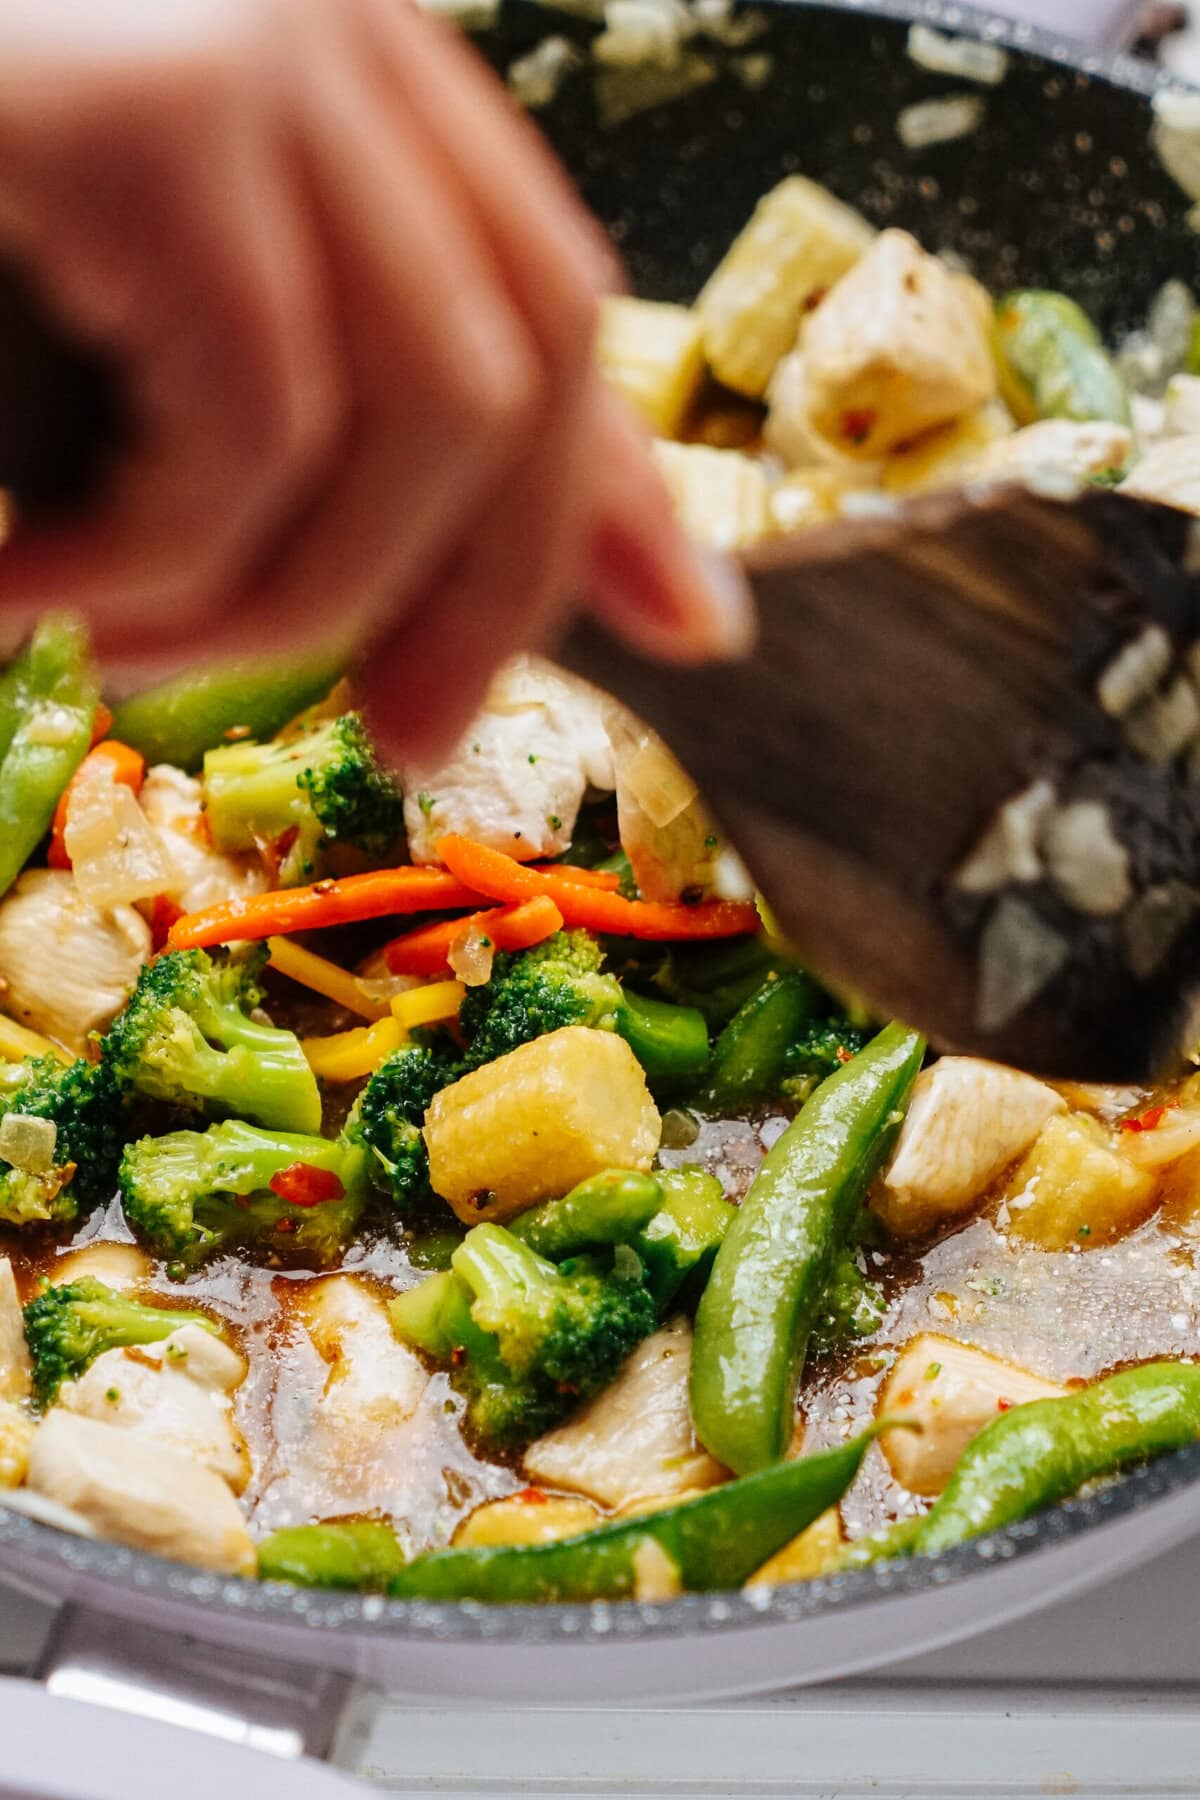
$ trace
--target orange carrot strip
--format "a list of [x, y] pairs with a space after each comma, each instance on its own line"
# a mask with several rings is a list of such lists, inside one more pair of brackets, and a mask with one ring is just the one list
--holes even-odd
[[655, 940], [720, 938], [756, 932], [760, 923], [753, 902], [659, 903], [627, 900], [618, 893], [583, 886], [559, 875], [536, 871], [499, 852], [486, 848], [454, 833], [440, 838], [436, 846], [439, 857], [460, 880], [496, 900], [511, 903], [544, 895], [554, 900], [567, 927], [580, 927], [603, 933]]
[[621, 879], [617, 872], [577, 867], [572, 865], [534, 863], [527, 866], [537, 873], [555, 876], [571, 881], [578, 885], [614, 892], [619, 891]]
[[392, 974], [415, 975], [433, 975], [447, 969], [449, 953], [456, 939], [469, 930], [478, 929], [490, 938], [495, 948], [506, 951], [519, 951], [542, 941], [563, 927], [563, 916], [553, 900], [543, 895], [511, 907], [497, 907], [413, 930], [391, 941], [381, 952]]
[[225, 902], [184, 915], [171, 928], [167, 942], [171, 949], [205, 947], [346, 924], [390, 915], [478, 906], [486, 897], [463, 884], [445, 869], [403, 866], [396, 868], [318, 882], [310, 886], [271, 891]]
[[93, 748], [102, 740], [107, 737], [112, 727], [114, 717], [112, 711], [102, 702], [98, 702], [93, 720], [91, 744]]
[[85, 770], [94, 770], [100, 762], [111, 765], [113, 782], [130, 788], [135, 793], [141, 790], [145, 775], [145, 759], [140, 753], [118, 740], [104, 739], [92, 748], [77, 769], [58, 800], [53, 819], [47, 859], [50, 868], [69, 869], [73, 866], [65, 844], [65, 832], [71, 801]]

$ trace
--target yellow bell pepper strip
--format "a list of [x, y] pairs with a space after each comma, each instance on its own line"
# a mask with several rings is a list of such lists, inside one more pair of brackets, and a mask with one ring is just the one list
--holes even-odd
[[447, 1022], [456, 1018], [466, 993], [466, 987], [461, 981], [448, 979], [415, 988], [393, 996], [390, 1003], [392, 1015], [405, 1034], [418, 1027]]
[[405, 1034], [397, 1020], [390, 1016], [374, 1024], [323, 1037], [302, 1039], [302, 1048], [312, 1070], [319, 1079], [331, 1082], [348, 1082], [373, 1073], [387, 1057], [400, 1048]]
[[269, 965], [288, 978], [333, 1001], [345, 1009], [372, 1022], [377, 1022], [389, 1016], [388, 1003], [371, 999], [351, 972], [285, 937], [277, 936], [268, 939]]
[[170, 929], [168, 943], [171, 949], [201, 948], [359, 922], [391, 915], [479, 907], [485, 897], [465, 886], [445, 869], [403, 866], [235, 899], [183, 915]]

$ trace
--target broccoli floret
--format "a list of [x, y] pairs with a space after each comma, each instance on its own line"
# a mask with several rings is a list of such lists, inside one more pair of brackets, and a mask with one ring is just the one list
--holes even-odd
[[204, 791], [208, 822], [217, 847], [231, 852], [272, 845], [281, 857], [279, 877], [284, 885], [308, 880], [318, 871], [326, 846], [335, 842], [351, 845], [370, 855], [383, 855], [403, 833], [402, 797], [394, 781], [378, 764], [359, 713], [349, 712], [304, 731], [268, 742], [236, 742], [210, 750], [204, 758]]
[[434, 1096], [461, 1073], [460, 1065], [421, 1045], [408, 1045], [389, 1056], [371, 1076], [356, 1103], [346, 1129], [357, 1134], [372, 1152], [372, 1174], [400, 1211], [411, 1212], [430, 1196], [428, 1156], [421, 1130], [426, 1111]]
[[799, 1103], [803, 1102], [818, 1084], [857, 1054], [873, 1036], [873, 1026], [856, 1024], [845, 1014], [808, 1020], [785, 1054], [782, 1090], [787, 1097]]
[[452, 1256], [450, 1272], [436, 1275], [396, 1299], [390, 1309], [394, 1328], [403, 1339], [451, 1368], [451, 1382], [467, 1401], [467, 1418], [474, 1435], [486, 1445], [509, 1447], [533, 1437], [556, 1423], [575, 1400], [595, 1394], [609, 1382], [630, 1350], [655, 1328], [656, 1307], [637, 1256], [620, 1246], [609, 1259], [576, 1257], [555, 1266], [501, 1227], [485, 1223], [472, 1229]]
[[816, 1325], [813, 1341], [814, 1351], [828, 1352], [853, 1339], [870, 1336], [881, 1326], [885, 1310], [882, 1292], [878, 1285], [870, 1280], [860, 1265], [861, 1252], [844, 1245], [837, 1253], [822, 1299], [822, 1311]]
[[102, 1042], [102, 1061], [119, 1088], [162, 1101], [190, 1113], [247, 1117], [265, 1125], [306, 1134], [318, 1132], [322, 1118], [319, 1089], [296, 1034], [250, 1016], [262, 997], [257, 978], [262, 956], [216, 962], [201, 950], [171, 952], [141, 970], [136, 990]]
[[496, 955], [490, 981], [467, 991], [458, 1020], [469, 1045], [467, 1064], [472, 1069], [506, 1054], [537, 1037], [564, 1027], [582, 1025], [615, 1030], [622, 999], [621, 985], [615, 976], [602, 974], [603, 948], [597, 939], [584, 930], [560, 932], [526, 952]]
[[118, 1176], [126, 1217], [160, 1255], [190, 1265], [231, 1244], [253, 1242], [285, 1259], [325, 1267], [338, 1260], [353, 1235], [369, 1197], [368, 1152], [360, 1142], [345, 1134], [337, 1140], [264, 1130], [237, 1119], [216, 1124], [204, 1132], [182, 1131], [141, 1139], [126, 1147]]
[[204, 1313], [144, 1305], [88, 1276], [71, 1283], [47, 1288], [24, 1308], [25, 1334], [32, 1361], [33, 1384], [39, 1404], [44, 1408], [52, 1404], [63, 1381], [79, 1378], [97, 1357], [111, 1349], [160, 1341], [190, 1323], [217, 1334], [217, 1326]]
[[12, 1166], [0, 1155], [0, 1220], [13, 1226], [66, 1221], [112, 1196], [124, 1138], [125, 1110], [110, 1072], [81, 1058], [68, 1066], [48, 1057], [4, 1066], [0, 1072], [0, 1117], [31, 1117], [52, 1122], [56, 1130], [51, 1166], [40, 1174]]

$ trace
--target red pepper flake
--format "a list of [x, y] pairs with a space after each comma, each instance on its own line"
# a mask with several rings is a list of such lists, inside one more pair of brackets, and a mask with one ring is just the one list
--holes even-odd
[[450, 1361], [452, 1367], [459, 1368], [463, 1367], [467, 1361], [467, 1353], [465, 1347], [461, 1346], [456, 1346], [451, 1350]]
[[159, 952], [165, 948], [171, 927], [184, 915], [184, 910], [166, 895], [158, 895], [149, 903], [148, 922], [151, 930], [154, 952]]
[[1161, 1124], [1168, 1111], [1177, 1109], [1180, 1103], [1177, 1099], [1166, 1103], [1152, 1106], [1139, 1115], [1120, 1121], [1120, 1130], [1127, 1132], [1142, 1132], [1154, 1129]]
[[248, 739], [253, 735], [251, 727], [246, 724], [235, 724], [226, 728], [222, 735], [225, 741], [236, 742]]
[[839, 1044], [835, 1051], [836, 1060], [843, 1065], [847, 1064], [853, 1060], [853, 1053], [844, 1046]]
[[854, 444], [861, 444], [868, 438], [876, 422], [877, 414], [873, 408], [850, 409], [843, 414], [840, 427], [841, 434]]
[[1003, 1397], [998, 1397], [997, 1402], [997, 1411], [1003, 1414], [1012, 1408], [1013, 1403], [1010, 1399]]
[[345, 1190], [342, 1182], [336, 1173], [298, 1160], [277, 1172], [268, 1184], [272, 1192], [290, 1204], [301, 1207], [310, 1207], [343, 1198]]
[[513, 1495], [513, 1499], [519, 1503], [533, 1505], [542, 1505], [547, 1503], [547, 1495], [536, 1487], [527, 1487]]
[[293, 1233], [296, 1229], [296, 1222], [294, 1218], [286, 1217], [277, 1222], [275, 1229], [277, 1233]]

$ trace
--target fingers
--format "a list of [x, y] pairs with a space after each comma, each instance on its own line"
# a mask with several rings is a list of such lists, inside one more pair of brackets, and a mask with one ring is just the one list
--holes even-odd
[[606, 393], [597, 426], [591, 520], [582, 590], [588, 606], [618, 634], [644, 653], [682, 663], [745, 655], [753, 642], [755, 627], [752, 597], [744, 575], [734, 559], [699, 549], [686, 538], [674, 518], [670, 499], [639, 423], [616, 396]]

